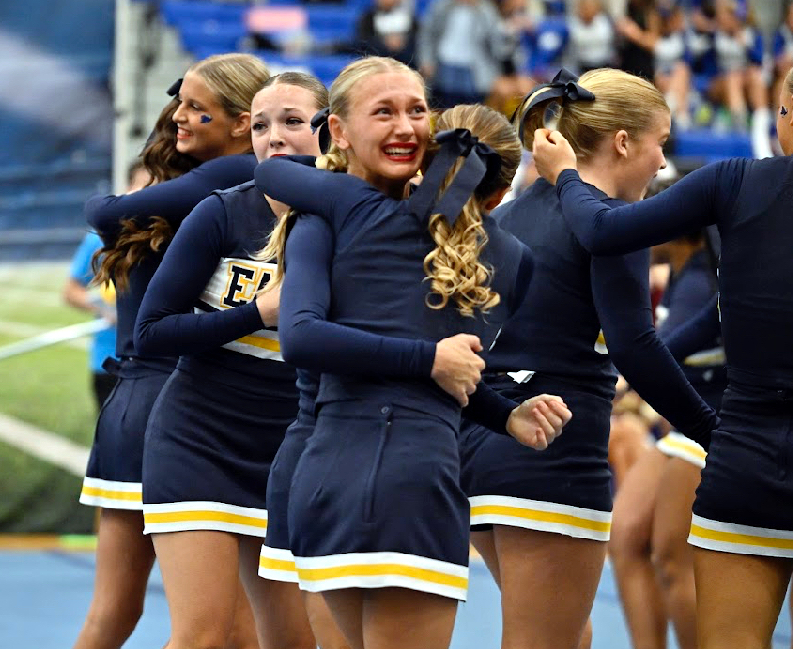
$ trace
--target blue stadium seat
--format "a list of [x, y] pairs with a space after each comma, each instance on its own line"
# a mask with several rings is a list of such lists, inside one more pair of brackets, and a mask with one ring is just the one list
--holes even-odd
[[250, 7], [243, 4], [227, 4], [203, 0], [164, 0], [160, 6], [164, 21], [173, 27], [184, 21], [216, 21], [226, 23], [241, 23], [245, 14]]
[[751, 140], [747, 134], [737, 133], [718, 134], [706, 129], [700, 129], [681, 132], [675, 138], [674, 154], [681, 156], [696, 156], [711, 159], [720, 159], [732, 157], [752, 157], [752, 151]]
[[309, 31], [320, 30], [327, 36], [331, 34], [336, 34], [339, 41], [348, 41], [353, 37], [360, 12], [360, 8], [344, 5], [311, 5], [306, 7]]
[[313, 74], [329, 87], [332, 82], [343, 68], [355, 58], [341, 55], [321, 56], [287, 56], [275, 54], [268, 52], [259, 52], [258, 54], [267, 64], [274, 73], [286, 71], [303, 71]]
[[247, 33], [246, 29], [242, 22], [230, 23], [219, 22], [214, 20], [192, 21], [184, 20], [177, 25], [183, 47], [195, 55], [197, 51], [203, 48], [211, 48], [217, 53], [234, 51], [238, 49], [240, 41]]

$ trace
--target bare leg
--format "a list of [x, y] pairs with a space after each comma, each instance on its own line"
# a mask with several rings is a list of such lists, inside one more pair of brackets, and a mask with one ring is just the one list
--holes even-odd
[[363, 600], [364, 596], [363, 589], [343, 589], [323, 592], [322, 595], [336, 623], [350, 643], [352, 649], [364, 649], [363, 622]]
[[616, 494], [609, 550], [617, 583], [634, 649], [663, 649], [666, 645], [667, 618], [651, 559], [651, 546], [653, 514], [658, 496], [658, 488], [663, 470], [669, 459], [654, 447], [645, 452], [628, 473], [622, 487]]
[[419, 591], [400, 588], [383, 588], [366, 591], [363, 596], [363, 636], [365, 649], [448, 649], [451, 640], [457, 606], [457, 600]]
[[241, 582], [238, 585], [238, 591], [236, 599], [236, 609], [234, 614], [233, 625], [226, 645], [228, 649], [260, 649], [256, 631], [255, 620], [253, 613], [252, 608]]
[[694, 561], [697, 596], [697, 621], [699, 649], [768, 649], [771, 645], [773, 632], [780, 612], [793, 567], [793, 560], [780, 558], [749, 555], [740, 555], [694, 548]]
[[168, 649], [225, 649], [233, 624], [239, 585], [239, 540], [235, 534], [204, 530], [153, 534], [153, 541], [162, 572], [171, 621], [171, 638]]
[[493, 529], [485, 531], [471, 531], [471, 543], [484, 560], [485, 564], [493, 577], [498, 587], [500, 588], [500, 577], [498, 557], [495, 545], [495, 539]]
[[593, 627], [591, 615], [587, 621], [585, 628], [578, 646], [578, 649], [591, 649], [592, 642], [593, 638]]
[[700, 467], [679, 458], [672, 458], [667, 461], [660, 483], [659, 491], [664, 495], [656, 503], [653, 527], [653, 560], [667, 611], [673, 624], [680, 649], [696, 649], [696, 597], [693, 566], [693, 548], [687, 542], [692, 516], [691, 512], [697, 487], [700, 481]]
[[624, 413], [617, 416], [612, 416], [609, 439], [608, 457], [618, 491], [621, 486], [629, 470], [644, 453], [648, 447], [648, 428], [645, 422], [638, 416], [632, 413]]
[[314, 649], [316, 644], [297, 584], [264, 579], [258, 576], [258, 565], [262, 540], [254, 537], [241, 536], [239, 543], [239, 557], [240, 577], [251, 602], [261, 649]]
[[584, 633], [591, 610], [606, 554], [606, 543], [496, 524], [494, 531], [501, 576], [503, 633], [502, 638], [502, 649], [577, 649]]
[[351, 649], [351, 645], [335, 621], [323, 596], [317, 593], [311, 593], [302, 591], [303, 601], [310, 625], [313, 631], [320, 649]]
[[688, 102], [688, 98], [691, 74], [688, 66], [684, 61], [679, 61], [675, 65], [670, 76], [669, 82], [670, 82], [669, 92], [675, 99], [677, 115], [678, 119], [687, 123], [689, 107]]
[[84, 625], [74, 645], [74, 649], [119, 649], [132, 633], [143, 611], [146, 588], [155, 557], [151, 539], [143, 535], [143, 516], [141, 511], [102, 509], [100, 514], [96, 560], [96, 572], [93, 596]]

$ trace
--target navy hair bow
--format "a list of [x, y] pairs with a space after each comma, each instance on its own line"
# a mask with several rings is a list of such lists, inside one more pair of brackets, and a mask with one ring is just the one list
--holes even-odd
[[176, 96], [180, 91], [181, 86], [184, 78], [179, 78], [166, 90], [167, 94], [172, 97]]
[[[578, 84], [578, 77], [563, 67], [549, 83], [535, 86], [527, 96], [535, 95], [523, 110], [523, 117], [520, 122], [518, 132], [521, 142], [523, 142], [525, 118], [534, 106], [549, 99], [560, 99], [562, 103], [566, 100], [571, 101], [595, 101], [595, 94]], [[513, 123], [520, 105], [512, 117]]]
[[[481, 142], [466, 129], [454, 129], [440, 132], [434, 137], [441, 147], [425, 174], [422, 182], [409, 199], [410, 211], [423, 221], [435, 213], [443, 214], [450, 226], [453, 226], [464, 205], [478, 186], [485, 180], [495, 179], [501, 169], [501, 158], [491, 147]], [[445, 177], [460, 156], [467, 158], [442, 196], [438, 197], [439, 188]]]
[[330, 108], [326, 107], [315, 114], [310, 121], [312, 133], [319, 131], [318, 140], [319, 140], [320, 150], [324, 153], [326, 153], [330, 145], [331, 139], [328, 123], [328, 118], [330, 114]]

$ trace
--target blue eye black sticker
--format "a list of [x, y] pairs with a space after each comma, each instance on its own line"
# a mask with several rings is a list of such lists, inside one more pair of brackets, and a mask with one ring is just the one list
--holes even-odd
[[781, 106], [780, 109], [780, 115], [783, 116], [787, 115], [788, 114], [788, 110], [783, 106]]
[[201, 115], [200, 121], [203, 125], [212, 121], [212, 117], [208, 115], [204, 114], [205, 115]]

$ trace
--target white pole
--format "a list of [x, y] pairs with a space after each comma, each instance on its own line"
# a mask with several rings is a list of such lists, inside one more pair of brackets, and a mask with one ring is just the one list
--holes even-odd
[[127, 185], [127, 168], [132, 157], [129, 150], [133, 100], [134, 61], [133, 42], [134, 29], [130, 0], [115, 0], [115, 42], [114, 65], [114, 102], [115, 116], [113, 162], [113, 187], [116, 194], [123, 193]]
[[97, 319], [92, 321], [70, 325], [0, 347], [0, 360], [23, 354], [59, 343], [91, 335], [112, 327], [109, 322], [103, 319]]

